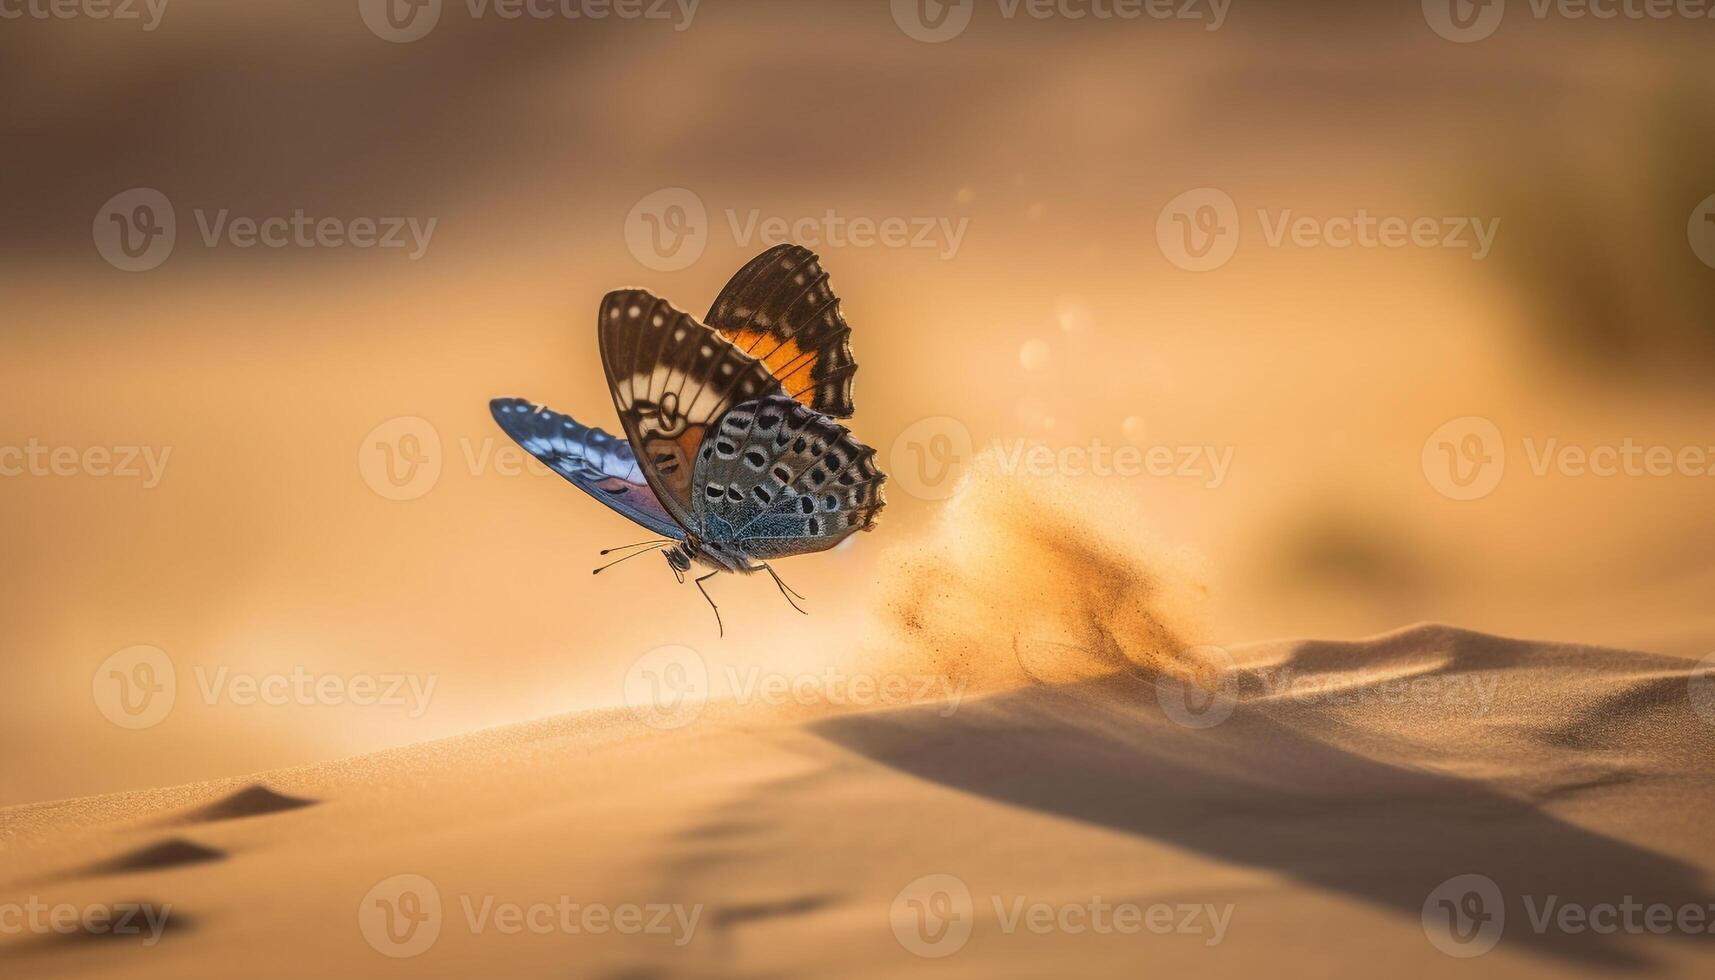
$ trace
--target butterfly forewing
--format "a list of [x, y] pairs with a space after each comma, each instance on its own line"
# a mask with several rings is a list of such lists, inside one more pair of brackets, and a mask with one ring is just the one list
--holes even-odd
[[699, 529], [693, 506], [693, 466], [702, 443], [716, 422], [734, 405], [781, 392], [780, 384], [757, 359], [748, 355], [712, 329], [644, 290], [623, 290], [607, 294], [599, 314], [598, 341], [609, 386], [625, 432], [636, 454], [639, 468], [669, 514], [691, 532]]
[[674, 519], [645, 480], [632, 449], [626, 440], [578, 423], [571, 418], [519, 399], [494, 399], [490, 405], [492, 415], [505, 432], [533, 456], [596, 499], [653, 532], [682, 541], [686, 530]]
[[860, 444], [842, 425], [781, 394], [734, 406], [720, 421], [718, 428], [698, 452], [694, 475], [694, 506], [701, 532], [712, 542], [731, 544], [746, 557], [764, 559], [820, 551], [833, 547], [855, 530], [869, 530], [885, 502], [881, 491], [885, 478], [874, 465], [874, 450]]
[[815, 254], [799, 245], [781, 244], [757, 256], [729, 281], [711, 307], [706, 321], [748, 354], [763, 362], [788, 394], [824, 415], [843, 419], [853, 414], [853, 382], [857, 367], [849, 342], [850, 328], [840, 311], [840, 304]]

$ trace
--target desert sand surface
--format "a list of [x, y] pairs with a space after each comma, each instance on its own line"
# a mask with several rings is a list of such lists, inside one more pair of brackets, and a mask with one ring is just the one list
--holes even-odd
[[[1712, 976], [1715, 465], [1603, 476], [1589, 459], [1630, 445], [1715, 461], [1715, 130], [1708, 24], [1648, 12], [1699, 4], [1464, 3], [1506, 23], [1480, 44], [1447, 39], [1422, 3], [981, 3], [961, 38], [925, 43], [900, 15], [973, 3], [735, 0], [725, 3], [529, 3], [530, 8], [660, 8], [679, 18], [502, 16], [503, 2], [389, 4], [446, 13], [419, 41], [379, 37], [352, 0], [171, 4], [162, 29], [54, 12], [108, 4], [0, 0], [0, 59], [6, 176], [0, 187], [0, 450], [148, 451], [161, 468], [55, 467], [0, 482], [0, 978], [745, 977]], [[879, 533], [781, 568], [814, 615], [799, 618], [765, 580], [714, 580], [727, 629], [653, 557], [589, 578], [599, 551], [642, 536], [545, 469], [525, 467], [486, 409], [492, 397], [526, 396], [613, 432], [616, 420], [592, 326], [605, 292], [636, 285], [700, 313], [778, 221], [824, 256], [862, 364], [852, 431], [887, 460], [889, 506]], [[899, 696], [758, 698], [719, 684], [663, 705], [628, 701], [636, 666], [667, 646], [696, 647], [710, 676], [903, 678]], [[270, 679], [300, 672], [341, 682], [401, 676], [437, 684], [413, 710], [318, 701], [272, 705], [203, 693], [203, 675]], [[303, 216], [351, 227], [387, 217], [435, 225], [423, 249], [246, 245], [232, 223]], [[179, 667], [172, 717], [137, 729], [100, 710], [107, 659], [145, 645]], [[134, 189], [165, 197], [179, 226], [171, 258], [144, 272], [104, 254], [102, 234]], [[1218, 191], [1236, 210], [1229, 263], [1197, 272], [1167, 234], [1197, 189]], [[1486, 246], [1344, 247], [1333, 231], [1361, 216], [1498, 228]], [[685, 191], [707, 220], [667, 251], [642, 239], [664, 191]], [[1233, 9], [1223, 27], [1175, 18], [1036, 16], [1045, 8]], [[1089, 457], [1115, 447], [1196, 462], [1167, 472], [1092, 472]], [[935, 228], [920, 246], [853, 241], [854, 222]], [[1477, 457], [1435, 457], [1449, 424], [1492, 424]], [[1493, 487], [1473, 499], [1448, 485], [1469, 462]]]
[[[1397, 976], [1707, 975], [1715, 961], [1708, 935], [1580, 932], [1532, 926], [1549, 898], [1591, 909], [1630, 902], [1707, 912], [1715, 903], [1713, 727], [1693, 662], [1668, 656], [1509, 639], [1425, 624], [1358, 642], [1279, 641], [1235, 648], [1209, 698], [1162, 667], [1109, 667], [1117, 653], [1024, 639], [1007, 655], [1034, 678], [1014, 687], [884, 709], [708, 704], [676, 728], [630, 708], [580, 713], [353, 759], [179, 787], [17, 807], [0, 812], [4, 902], [85, 906], [137, 902], [169, 909], [159, 936], [7, 936], [2, 945], [11, 976], [205, 977], [213, 963], [249, 976], [643, 977], [664, 976], [1054, 976], [1074, 955], [1084, 976], [1384, 971]], [[1504, 932], [1486, 954], [1454, 959], [1432, 945], [1424, 908], [1443, 881], [1472, 873], [1491, 879], [1504, 895]], [[1135, 906], [1161, 929], [1095, 932], [1093, 919], [1058, 909]], [[544, 913], [507, 933], [485, 909], [573, 903], [572, 932]], [[633, 932], [583, 930], [580, 908], [639, 906]], [[379, 934], [374, 910], [428, 910], [415, 928]], [[1020, 906], [1048, 905], [1060, 925], [1033, 932]], [[399, 906], [401, 880], [420, 894]]]

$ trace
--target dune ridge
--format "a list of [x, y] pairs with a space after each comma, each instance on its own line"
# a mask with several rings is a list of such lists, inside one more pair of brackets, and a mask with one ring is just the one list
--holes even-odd
[[[1715, 961], [1707, 934], [1610, 934], [1531, 926], [1540, 899], [1593, 908], [1630, 901], [1715, 911], [1714, 726], [1699, 665], [1655, 654], [1496, 636], [1429, 622], [1366, 639], [1208, 645], [1197, 564], [1096, 526], [1087, 501], [1057, 499], [1053, 487], [1025, 491], [978, 471], [935, 528], [898, 551], [900, 575], [878, 604], [892, 637], [866, 660], [877, 670], [931, 671], [961, 681], [960, 699], [890, 706], [711, 704], [686, 726], [665, 731], [627, 708], [577, 713], [345, 760], [187, 786], [0, 810], [0, 841], [15, 876], [0, 882], [0, 901], [98, 902], [145, 887], [184, 916], [144, 957], [134, 945], [0, 936], [0, 954], [25, 956], [33, 975], [187, 977], [194, 965], [242, 959], [258, 978], [330, 975], [462, 977], [503, 964], [508, 976], [662, 977], [956, 975], [1051, 976], [1073, 958], [1086, 976], [1155, 972], [1244, 977], [1291, 967], [1319, 975], [1388, 969], [1406, 976], [1706, 975]], [[689, 935], [503, 934], [470, 912], [496, 903], [644, 903], [686, 911]], [[1220, 929], [1143, 936], [1009, 929], [1007, 908], [1104, 902], [1205, 910]], [[1469, 874], [1495, 886], [1509, 922], [1492, 952], [1455, 961], [1432, 942], [1436, 890]], [[948, 876], [967, 892], [968, 940], [946, 959], [923, 957], [900, 934], [897, 910], [924, 876]], [[363, 910], [404, 874], [440, 898], [432, 943], [407, 956], [364, 927]], [[194, 828], [196, 838], [160, 837], [162, 827]]]
[[[892, 935], [888, 910], [902, 888], [926, 873], [954, 874], [976, 893], [1070, 902], [1080, 895], [1232, 906], [1230, 929], [1216, 948], [1175, 935], [1139, 945], [1067, 935], [1006, 934], [994, 909], [973, 905], [974, 938], [954, 962], [979, 975], [1037, 975], [1074, 951], [1097, 974], [1149, 966], [1227, 975], [1259, 971], [1307, 936], [1341, 944], [1304, 953], [1331, 970], [1344, 959], [1387, 959], [1408, 975], [1434, 974], [1454, 965], [1426, 942], [1421, 906], [1440, 881], [1478, 872], [1503, 888], [1514, 924], [1494, 952], [1457, 965], [1478, 977], [1640, 973], [1693, 976], [1711, 965], [1709, 937], [1536, 933], [1523, 902], [1549, 895], [1588, 907], [1626, 899], [1715, 909], [1709, 805], [1715, 802], [1715, 730], [1689, 695], [1701, 676], [1690, 661], [1636, 652], [1506, 638], [1424, 623], [1362, 641], [1290, 641], [1237, 646], [1218, 690], [1231, 714], [1204, 728], [1183, 723], [1174, 673], [1074, 650], [1053, 652], [1084, 675], [1064, 682], [1036, 678], [971, 698], [949, 714], [931, 704], [806, 716], [713, 710], [682, 732], [651, 730], [625, 710], [578, 714], [325, 765], [60, 807], [105, 815], [89, 825], [26, 838], [7, 855], [34, 867], [87, 867], [89, 874], [25, 891], [98, 902], [122, 880], [171, 902], [197, 927], [170, 930], [146, 959], [124, 944], [41, 940], [11, 945], [39, 975], [173, 976], [189, 959], [263, 953], [260, 976], [290, 976], [304, 950], [343, 971], [385, 976], [395, 963], [363, 943], [352, 909], [376, 882], [407, 870], [438, 883], [448, 909], [435, 949], [406, 962], [412, 975], [457, 976], [499, 956], [519, 976], [604, 976], [869, 975], [927, 968]], [[451, 895], [500, 893], [520, 901], [569, 892], [589, 901], [642, 897], [705, 907], [700, 933], [683, 947], [619, 937], [563, 936], [531, 945], [468, 930]], [[197, 847], [227, 854], [203, 863], [130, 861], [161, 824], [227, 811], [265, 785], [270, 799], [321, 800], [338, 806], [261, 807], [243, 818], [205, 822]], [[323, 924], [310, 939], [280, 935], [253, 917], [261, 906]], [[1489, 702], [1446, 697], [1432, 682], [1491, 683]], [[0, 811], [0, 832], [38, 817], [22, 807]]]

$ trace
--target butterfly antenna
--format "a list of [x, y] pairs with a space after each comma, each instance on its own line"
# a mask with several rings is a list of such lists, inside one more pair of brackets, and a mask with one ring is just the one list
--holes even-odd
[[808, 615], [806, 611], [797, 605], [793, 597], [805, 601], [805, 597], [788, 587], [768, 563], [763, 563], [761, 567], [769, 573], [790, 605], [801, 614]]
[[[625, 561], [643, 554], [650, 553], [646, 550], [634, 552], [630, 554], [614, 560], [592, 570], [592, 575], [597, 574], [606, 569]], [[604, 550], [603, 554], [607, 554]]]
[[656, 539], [654, 540], [640, 542], [612, 548], [603, 549], [598, 553], [603, 556], [615, 552], [648, 545], [658, 545], [672, 543], [667, 539]]

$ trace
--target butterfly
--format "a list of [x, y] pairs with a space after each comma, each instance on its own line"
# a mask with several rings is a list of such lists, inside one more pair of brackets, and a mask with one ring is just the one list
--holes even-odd
[[857, 530], [871, 531], [885, 502], [874, 450], [859, 443], [838, 419], [852, 417], [856, 363], [849, 344], [850, 330], [817, 256], [801, 246], [782, 243], [751, 259], [722, 289], [702, 322], [643, 289], [622, 289], [605, 295], [598, 316], [596, 341], [624, 435], [622, 439], [520, 398], [500, 398], [489, 403], [494, 420], [520, 446], [580, 489], [661, 538], [601, 552], [631, 551], [595, 572], [653, 550], [661, 551], [681, 584], [695, 564], [713, 569], [694, 580], [725, 634], [719, 609], [702, 583], [721, 572], [768, 572], [790, 605], [804, 612], [768, 560], [831, 549]]

